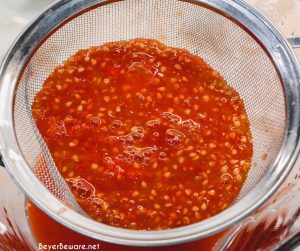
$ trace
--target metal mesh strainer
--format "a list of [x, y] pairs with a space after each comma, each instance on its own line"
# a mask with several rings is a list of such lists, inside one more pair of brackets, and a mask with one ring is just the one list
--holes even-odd
[[[300, 76], [299, 67], [291, 51], [285, 41], [269, 22], [244, 3], [234, 0], [212, 1], [140, 0], [112, 1], [89, 0], [85, 1], [72, 0], [60, 2], [52, 6], [27, 29], [11, 49], [1, 69], [1, 83], [0, 96], [3, 104], [0, 108], [0, 122], [1, 128], [0, 141], [6, 166], [16, 181], [30, 198], [48, 214], [75, 230], [92, 237], [125, 244], [138, 245], [158, 245], [176, 243], [206, 236], [221, 230], [245, 216], [264, 202], [278, 187], [289, 172], [298, 153], [297, 144], [299, 133], [299, 116], [296, 112], [299, 108], [299, 85]], [[44, 142], [33, 121], [31, 113], [31, 106], [35, 95], [41, 88], [44, 81], [54, 68], [80, 49], [111, 41], [126, 40], [139, 37], [156, 39], [170, 46], [184, 48], [203, 58], [215, 69], [239, 92], [245, 103], [250, 122], [253, 137], [254, 153], [251, 170], [236, 203], [228, 209], [218, 215], [199, 223], [172, 230], [142, 232], [125, 230], [103, 225], [86, 217], [74, 199], [69, 189], [57, 170]]]

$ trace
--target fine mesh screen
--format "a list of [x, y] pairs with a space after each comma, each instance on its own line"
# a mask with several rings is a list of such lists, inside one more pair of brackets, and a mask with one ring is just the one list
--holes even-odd
[[53, 70], [70, 56], [79, 50], [112, 41], [125, 40], [133, 38], [149, 38], [156, 39], [169, 46], [189, 49], [191, 53], [199, 55], [223, 76], [240, 94], [245, 103], [248, 116], [250, 120], [253, 138], [254, 152], [251, 170], [240, 194], [239, 199], [246, 195], [259, 181], [276, 158], [283, 139], [286, 116], [284, 95], [280, 80], [275, 68], [267, 55], [257, 42], [239, 26], [227, 18], [205, 7], [186, 2], [171, 0], [162, 1], [158, 0], [128, 0], [108, 4], [89, 11], [76, 17], [53, 33], [40, 47], [31, 59], [24, 72], [20, 81], [15, 100], [14, 111], [15, 128], [20, 147], [26, 160], [34, 172], [49, 190], [67, 206], [77, 211], [82, 212], [56, 168], [52, 159], [33, 121], [31, 113], [31, 106], [35, 95], [41, 88], [44, 81]]

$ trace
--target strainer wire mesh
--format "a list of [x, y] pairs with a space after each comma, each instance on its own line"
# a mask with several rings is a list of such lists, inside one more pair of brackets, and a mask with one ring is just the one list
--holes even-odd
[[36, 93], [41, 90], [44, 81], [53, 70], [78, 50], [112, 41], [127, 40], [133, 38], [149, 38], [156, 39], [172, 47], [186, 48], [192, 53], [200, 56], [222, 75], [232, 87], [236, 89], [244, 101], [250, 122], [253, 139], [254, 152], [251, 169], [238, 199], [242, 199], [256, 185], [266, 172], [277, 156], [283, 140], [286, 122], [286, 115], [284, 95], [280, 79], [272, 62], [262, 47], [242, 28], [226, 17], [205, 6], [179, 1], [168, 0], [164, 1], [154, 0], [129, 0], [109, 3], [82, 13], [64, 24], [51, 34], [38, 48], [26, 66], [20, 80], [15, 99], [14, 112], [15, 129], [19, 145], [24, 157], [34, 173], [50, 191], [68, 207], [80, 213], [84, 214], [78, 205], [67, 185], [59, 173], [45, 143], [35, 125], [32, 117], [31, 106]]

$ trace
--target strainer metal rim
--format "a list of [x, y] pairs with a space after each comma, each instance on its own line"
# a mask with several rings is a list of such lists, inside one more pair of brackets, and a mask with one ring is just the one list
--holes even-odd
[[207, 6], [218, 10], [238, 22], [253, 34], [267, 50], [281, 77], [286, 96], [287, 124], [284, 142], [277, 158], [267, 173], [252, 191], [239, 202], [217, 215], [206, 220], [187, 226], [169, 230], [153, 231], [136, 231], [117, 228], [102, 224], [87, 218], [67, 208], [52, 194], [46, 189], [33, 173], [23, 157], [19, 147], [14, 129], [13, 110], [15, 89], [23, 69], [32, 54], [43, 39], [53, 30], [67, 19], [79, 13], [85, 9], [96, 7], [107, 2], [102, 0], [63, 0], [52, 5], [35, 20], [16, 40], [8, 52], [0, 68], [0, 99], [3, 103], [0, 107], [0, 142], [5, 166], [15, 182], [26, 195], [30, 199], [41, 209], [54, 219], [66, 226], [78, 232], [100, 240], [127, 245], [140, 246], [147, 246], [170, 245], [190, 241], [208, 236], [221, 231], [236, 223], [248, 215], [260, 206], [273, 194], [286, 178], [293, 166], [299, 154], [300, 96], [299, 84], [300, 80], [300, 69], [297, 59], [285, 39], [273, 25], [262, 15], [246, 3], [236, 0], [196, 0], [187, 2]]

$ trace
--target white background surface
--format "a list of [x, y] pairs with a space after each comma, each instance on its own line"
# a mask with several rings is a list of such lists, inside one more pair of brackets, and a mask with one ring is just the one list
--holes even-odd
[[[43, 10], [52, 3], [55, 1], [53, 0], [0, 0], [0, 60], [3, 58], [5, 53], [13, 41], [26, 25]], [[293, 35], [300, 36], [300, 0], [247, 0], [247, 2], [258, 9], [266, 15], [278, 28], [286, 37], [290, 37]], [[300, 60], [300, 49], [298, 49], [296, 53]]]
[[[53, 0], [0, 0], [0, 61], [1, 61], [9, 47], [14, 40], [26, 25], [36, 17], [43, 10], [52, 3], [55, 1]], [[268, 17], [286, 37], [300, 36], [300, 0], [247, 0], [247, 2], [258, 9]], [[7, 174], [0, 166], [0, 176], [2, 181], [9, 178]], [[300, 61], [300, 48], [295, 52]], [[295, 250], [300, 251], [300, 247]]]
[[0, 0], [0, 59], [2, 59], [7, 50], [11, 44], [18, 35], [27, 24], [43, 10], [52, 3], [55, 1], [53, 0]]

